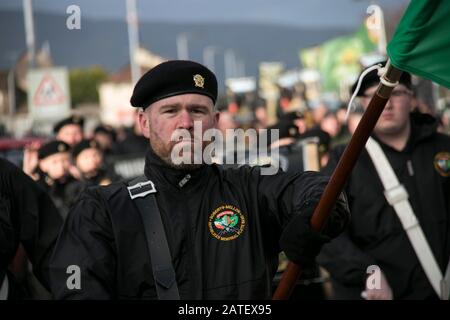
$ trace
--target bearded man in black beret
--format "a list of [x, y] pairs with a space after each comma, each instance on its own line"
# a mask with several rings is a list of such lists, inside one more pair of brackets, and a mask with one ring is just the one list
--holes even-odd
[[208, 130], [216, 127], [220, 115], [214, 107], [217, 97], [217, 81], [215, 75], [203, 65], [190, 61], [167, 61], [148, 71], [136, 84], [131, 100], [132, 105], [140, 109], [138, 121], [144, 136], [149, 139], [149, 150], [146, 156], [143, 176], [130, 182], [114, 183], [106, 187], [96, 187], [86, 190], [70, 213], [62, 230], [51, 262], [51, 279], [53, 294], [59, 299], [266, 299], [272, 295], [271, 280], [276, 270], [279, 251], [283, 249], [291, 260], [306, 265], [312, 264], [322, 245], [341, 232], [348, 221], [349, 214], [344, 198], [338, 201], [322, 234], [312, 231], [309, 221], [328, 180], [314, 172], [290, 174], [277, 170], [273, 175], [262, 175], [263, 168], [245, 166], [227, 169], [219, 165], [209, 163], [203, 154], [209, 143], [204, 137]]

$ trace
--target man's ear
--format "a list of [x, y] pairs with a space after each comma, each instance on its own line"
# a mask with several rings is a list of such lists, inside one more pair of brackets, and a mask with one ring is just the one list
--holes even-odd
[[216, 111], [214, 115], [214, 127], [217, 127], [220, 117], [220, 112]]
[[147, 112], [143, 110], [140, 110], [138, 114], [138, 120], [140, 129], [144, 137], [149, 138], [150, 136], [150, 125], [149, 116], [150, 110], [147, 111]]

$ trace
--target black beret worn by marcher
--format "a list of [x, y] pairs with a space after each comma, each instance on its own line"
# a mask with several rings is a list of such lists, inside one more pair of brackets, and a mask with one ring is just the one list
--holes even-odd
[[105, 134], [110, 136], [113, 141], [116, 141], [117, 137], [117, 135], [113, 128], [111, 126], [105, 125], [98, 125], [94, 130], [94, 134]]
[[177, 60], [175, 61], [168, 61], [160, 64], [150, 70], [140, 78], [135, 87], [130, 102], [132, 106], [144, 109], [153, 103], [162, 99], [182, 94], [195, 93], [210, 97], [215, 104], [217, 97], [217, 80], [215, 76], [209, 69], [202, 65], [193, 61]]
[[[376, 69], [371, 71], [364, 77], [364, 78], [358, 91], [357, 96], [363, 96], [366, 89], [379, 84], [380, 75], [379, 77], [378, 74], [378, 70]], [[403, 84], [405, 86], [409, 89], [413, 88], [412, 87], [411, 76], [410, 74], [406, 72], [402, 72], [401, 78], [399, 80], [399, 84]], [[359, 76], [356, 82], [352, 85], [350, 94], [354, 94], [353, 93], [356, 89]], [[380, 64], [384, 67], [385, 66], [385, 62], [381, 62], [383, 63], [378, 63]]]
[[71, 116], [69, 117], [64, 119], [55, 124], [53, 131], [56, 135], [64, 126], [72, 124], [77, 125], [79, 125], [82, 130], [84, 126], [84, 120], [82, 117], [76, 116]]
[[289, 122], [293, 122], [298, 119], [303, 119], [304, 117], [304, 113], [298, 110], [296, 111], [291, 111], [283, 114], [280, 118], [280, 122], [285, 121]]
[[38, 159], [40, 160], [52, 155], [55, 154], [62, 152], [69, 152], [70, 148], [70, 146], [64, 142], [59, 140], [56, 140], [49, 142], [42, 146], [38, 151]]
[[295, 138], [298, 134], [298, 127], [292, 122], [284, 121], [280, 121], [274, 125], [267, 128], [269, 131], [272, 130], [278, 130], [278, 137], [279, 139], [286, 138]]
[[101, 150], [100, 146], [97, 141], [96, 141], [92, 139], [85, 139], [78, 144], [73, 147], [72, 153], [73, 159], [76, 159], [79, 154], [83, 151], [91, 148]]
[[319, 152], [321, 153], [326, 152], [329, 150], [330, 146], [331, 138], [329, 134], [318, 127], [315, 127], [298, 136], [298, 139], [301, 140], [309, 138], [313, 138], [316, 137], [318, 141]]
[[[295, 138], [299, 135], [299, 131], [297, 125], [295, 124], [295, 120], [304, 118], [303, 112], [299, 111], [292, 111], [286, 113], [282, 115], [277, 123], [267, 128], [268, 130], [272, 130], [277, 129], [279, 134], [278, 137], [279, 139], [286, 138]], [[274, 141], [270, 142], [271, 143]]]

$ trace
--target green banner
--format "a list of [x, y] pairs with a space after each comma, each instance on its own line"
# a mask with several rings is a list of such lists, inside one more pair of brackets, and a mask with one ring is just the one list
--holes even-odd
[[391, 61], [392, 65], [400, 69], [431, 80], [444, 86], [450, 88], [450, 0], [412, 0], [401, 20], [392, 39], [386, 48]]
[[371, 53], [376, 51], [376, 44], [370, 39], [365, 25], [362, 25], [357, 32], [351, 35], [339, 37], [325, 42], [319, 46], [302, 50], [300, 52], [300, 59], [304, 67], [318, 70], [322, 77], [322, 91], [338, 91], [340, 86], [340, 80], [352, 76], [357, 77], [361, 69], [359, 61], [364, 54]]

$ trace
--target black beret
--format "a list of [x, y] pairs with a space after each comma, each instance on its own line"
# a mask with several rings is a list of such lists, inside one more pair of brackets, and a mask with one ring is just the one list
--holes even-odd
[[314, 137], [318, 138], [318, 144], [319, 152], [322, 153], [329, 151], [329, 147], [330, 145], [331, 139], [330, 135], [326, 132], [317, 127], [308, 130], [304, 133], [299, 136], [298, 139], [301, 140]]
[[38, 159], [40, 160], [52, 155], [55, 154], [62, 152], [69, 152], [70, 150], [70, 146], [64, 142], [59, 140], [55, 140], [45, 144], [41, 147], [39, 148], [38, 153]]
[[73, 159], [76, 159], [77, 157], [83, 150], [92, 148], [96, 149], [101, 150], [99, 145], [98, 142], [92, 139], [86, 139], [84, 140], [83, 140], [79, 143], [73, 147], [72, 152]]
[[[359, 90], [357, 94], [357, 96], [363, 96], [366, 89], [379, 84], [379, 80], [378, 71], [377, 69], [371, 71], [366, 75], [361, 83], [360, 89]], [[411, 76], [408, 72], [403, 72], [399, 81], [399, 83], [405, 85], [408, 89], [412, 89]], [[359, 77], [359, 75], [356, 81], [351, 88], [351, 90], [350, 94], [352, 95], [356, 88]], [[384, 67], [386, 62], [381, 62], [380, 64]], [[360, 75], [365, 71], [363, 70]]]
[[133, 107], [144, 108], [144, 109], [153, 103], [162, 99], [182, 94], [191, 93], [195, 93], [205, 95], [211, 98], [215, 105], [218, 90], [217, 85], [217, 80], [215, 76], [209, 69], [202, 65], [193, 61], [177, 60], [172, 60], [160, 64], [150, 70], [141, 77], [135, 86], [130, 102]]
[[295, 111], [292, 111], [285, 113], [284, 114], [280, 116], [280, 123], [281, 121], [292, 122], [293, 124], [294, 120], [295, 120], [304, 118], [304, 114], [300, 111], [299, 110]]
[[116, 141], [116, 135], [117, 137], [115, 130], [111, 126], [105, 125], [98, 125], [94, 130], [94, 134], [101, 133], [109, 135], [112, 139], [114, 141]]
[[295, 138], [298, 134], [298, 128], [292, 121], [282, 120], [280, 121], [274, 125], [268, 128], [269, 131], [275, 129], [279, 130], [279, 139], [290, 137], [291, 138]]
[[66, 125], [73, 124], [78, 125], [83, 129], [84, 124], [84, 120], [82, 117], [76, 116], [71, 116], [69, 117], [64, 119], [55, 124], [53, 131], [56, 135], [60, 130], [60, 129]]

